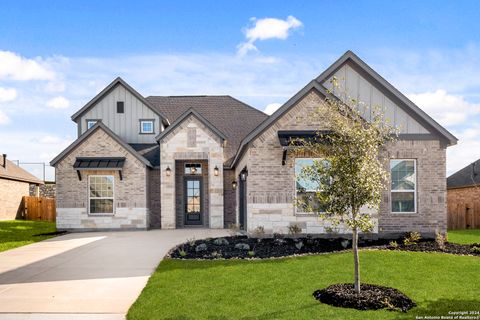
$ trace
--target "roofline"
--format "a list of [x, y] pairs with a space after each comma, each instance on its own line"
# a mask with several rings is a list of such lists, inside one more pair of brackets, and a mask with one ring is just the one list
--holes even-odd
[[[412, 111], [415, 118], [427, 123], [431, 127], [440, 134], [443, 138], [447, 140], [449, 146], [457, 143], [458, 139], [421, 109], [373, 69], [355, 54], [352, 51], [348, 50], [328, 68], [315, 79], [321, 84], [331, 76], [342, 66], [349, 60], [362, 69], [369, 76], [382, 87], [400, 101], [408, 109]], [[382, 90], [384, 94], [386, 93]]]
[[112, 81], [112, 82], [93, 98], [85, 105], [75, 113], [71, 117], [72, 121], [76, 122], [79, 117], [92, 108], [96, 103], [98, 101], [102, 98], [112, 90], [119, 84], [123, 85], [126, 89], [148, 107], [155, 113], [160, 116], [162, 122], [166, 127], [170, 124], [167, 118], [162, 114], [153, 106], [138, 92], [120, 77], [118, 77]]
[[165, 129], [160, 134], [156, 136], [156, 140], [159, 141], [163, 139], [166, 136], [174, 129], [184, 121], [188, 116], [192, 115], [195, 117], [206, 126], [224, 141], [227, 140], [226, 136], [219, 130], [210, 122], [198, 112], [192, 108], [190, 108], [185, 112], [181, 115], [181, 116], [177, 118], [177, 120]]
[[291, 107], [312, 90], [316, 90], [317, 91], [326, 97], [329, 96], [325, 88], [316, 81], [312, 80], [304, 87], [286, 102], [269, 117], [262, 122], [259, 126], [245, 137], [242, 141], [239, 148], [236, 153], [234, 158], [230, 165], [225, 168], [233, 168], [235, 164], [244, 153], [244, 148], [254, 139], [262, 133], [269, 127], [279, 118], [291, 108]]
[[54, 166], [65, 157], [79, 145], [91, 135], [95, 132], [100, 129], [102, 130], [118, 143], [125, 149], [128, 151], [140, 161], [148, 167], [152, 167], [151, 163], [131, 147], [100, 121], [98, 121], [94, 126], [89, 129], [84, 133], [57, 156], [50, 163], [51, 166]]
[[45, 184], [43, 181], [35, 179], [26, 179], [18, 177], [7, 175], [2, 175], [4, 174], [0, 175], [0, 179], [3, 179], [15, 181], [28, 183], [32, 184], [41, 185]]

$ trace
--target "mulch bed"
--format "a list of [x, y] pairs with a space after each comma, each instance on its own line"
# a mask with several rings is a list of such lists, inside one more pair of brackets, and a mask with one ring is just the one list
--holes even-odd
[[[330, 239], [306, 237], [301, 237], [249, 238], [246, 236], [232, 236], [234, 237], [217, 238], [213, 238], [202, 240], [193, 240], [173, 248], [169, 253], [169, 257], [176, 259], [248, 259], [255, 258], [259, 259], [291, 256], [298, 255], [314, 254], [336, 252], [351, 249], [351, 240], [339, 238]], [[404, 245], [402, 239], [397, 239], [398, 246], [390, 246], [390, 240], [382, 239], [375, 240], [359, 239], [359, 247], [390, 250], [430, 252], [441, 252], [445, 253], [480, 256], [480, 244], [474, 245], [465, 245], [446, 243], [443, 249], [439, 247], [435, 241], [431, 240], [422, 240], [416, 244]], [[477, 251], [472, 248], [479, 247]]]
[[417, 304], [397, 289], [377, 285], [367, 284], [360, 284], [360, 294], [355, 293], [353, 284], [334, 284], [324, 289], [318, 290], [313, 293], [313, 297], [323, 303], [339, 307], [348, 308], [352, 308], [360, 310], [373, 310], [386, 309], [394, 311], [399, 311], [406, 312]]

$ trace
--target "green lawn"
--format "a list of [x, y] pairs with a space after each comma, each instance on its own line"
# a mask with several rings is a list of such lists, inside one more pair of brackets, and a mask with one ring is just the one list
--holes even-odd
[[458, 256], [448, 254], [389, 251], [362, 251], [360, 255], [362, 266], [362, 281], [394, 287], [402, 291], [418, 303], [417, 307], [405, 314], [387, 311], [362, 311], [332, 307], [318, 302], [312, 298], [312, 291], [335, 283], [352, 282], [353, 261], [351, 253], [343, 253], [280, 259], [249, 261], [240, 260], [216, 261], [184, 261], [168, 259], [164, 260], [152, 276], [138, 299], [128, 312], [127, 319], [276, 319], [415, 319], [415, 316], [434, 315], [447, 315], [449, 311], [479, 310], [478, 290], [480, 257]]
[[47, 239], [53, 236], [34, 236], [38, 234], [56, 232], [56, 227], [54, 222], [34, 221], [14, 220], [12, 221], [0, 221], [0, 252], [36, 242]]
[[448, 241], [454, 243], [463, 244], [467, 244], [480, 243], [480, 229], [465, 229], [463, 230], [454, 230], [448, 231]]

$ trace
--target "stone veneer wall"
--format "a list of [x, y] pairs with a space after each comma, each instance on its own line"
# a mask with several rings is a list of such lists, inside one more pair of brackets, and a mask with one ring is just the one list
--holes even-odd
[[[38, 185], [39, 191], [39, 196], [42, 197], [51, 198], [55, 198], [56, 192], [56, 184], [47, 182], [43, 185]], [[33, 184], [31, 184], [29, 190], [29, 195], [32, 196], [37, 196], [36, 190], [37, 186]]]
[[[57, 194], [56, 200], [57, 208], [57, 228], [63, 230], [120, 229], [146, 229], [149, 225], [149, 210], [147, 202], [147, 170], [144, 164], [126, 150], [100, 128], [89, 137], [56, 165], [56, 172]], [[114, 214], [100, 216], [88, 214], [88, 176], [97, 174], [114, 175]], [[99, 171], [82, 171], [82, 181], [78, 179], [77, 172], [72, 168], [76, 158], [80, 156], [87, 157], [100, 157], [104, 156], [115, 157], [125, 157], [126, 159], [122, 174], [124, 180], [120, 180], [118, 172], [109, 170]]]
[[[175, 193], [177, 187], [175, 181], [175, 160], [208, 160], [208, 168], [209, 218], [209, 228], [223, 228], [224, 224], [224, 205], [223, 182], [223, 141], [197, 119], [195, 116], [191, 115], [185, 119], [181, 124], [170, 132], [160, 142], [161, 184], [161, 196], [162, 228], [167, 229], [172, 229], [176, 227], [176, 213]], [[170, 178], [164, 174], [168, 166], [172, 172]], [[213, 172], [216, 165], [219, 170], [219, 175], [215, 177]], [[195, 131], [195, 140], [192, 136]]]
[[29, 182], [24, 182], [5, 179], [0, 179], [0, 220], [14, 220], [17, 216], [18, 211], [21, 205], [23, 195], [24, 197], [29, 195]]
[[[278, 140], [277, 130], [317, 130], [322, 128], [322, 119], [318, 117], [313, 117], [312, 113], [321, 105], [321, 97], [316, 93], [311, 91], [267, 130], [255, 139], [241, 161], [244, 163], [235, 170], [239, 172], [246, 164], [248, 171], [247, 187], [248, 201], [248, 230], [251, 231], [258, 226], [263, 226], [267, 233], [275, 232], [282, 233], [288, 232], [288, 226], [296, 224], [301, 227], [303, 233], [316, 234], [325, 233], [325, 227], [327, 223], [314, 216], [306, 214], [297, 214], [293, 202], [295, 196], [294, 153], [288, 152], [286, 165], [282, 165], [282, 148]], [[389, 208], [390, 198], [388, 189], [384, 192], [380, 215], [375, 214], [374, 218], [378, 223], [373, 233], [387, 234], [398, 233], [415, 230], [430, 235], [437, 229], [441, 231], [446, 230], [446, 213], [445, 198], [446, 194], [445, 177], [445, 147], [441, 146], [439, 141], [399, 141], [388, 147], [388, 157], [393, 158], [417, 158], [418, 207], [419, 212], [415, 214], [391, 214]], [[340, 227], [338, 234], [349, 232]]]

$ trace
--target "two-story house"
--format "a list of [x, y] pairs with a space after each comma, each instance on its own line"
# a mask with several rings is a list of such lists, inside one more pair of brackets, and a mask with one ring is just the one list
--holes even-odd
[[[399, 140], [387, 146], [391, 182], [385, 190], [380, 211], [374, 214], [377, 220], [375, 233], [380, 236], [415, 230], [428, 234], [446, 230], [446, 148], [458, 140], [402, 94], [349, 50], [319, 76], [310, 82], [270, 116], [230, 96], [150, 96], [145, 98], [119, 77], [71, 117], [78, 127], [78, 139], [51, 162], [56, 168], [57, 190], [57, 225], [59, 229], [77, 230], [172, 228], [206, 227], [219, 228], [236, 223], [250, 231], [261, 225], [268, 233], [286, 233], [289, 225], [298, 224], [304, 233], [321, 234], [325, 232], [324, 221], [312, 213], [302, 212], [294, 204], [294, 199], [307, 191], [297, 177], [302, 167], [311, 164], [313, 159], [295, 156], [288, 144], [289, 139], [314, 132], [323, 125], [311, 115], [329, 93], [331, 78], [335, 76], [348, 94], [369, 105], [382, 106], [389, 121], [401, 129]], [[366, 107], [364, 117], [368, 121], [370, 115]]]

